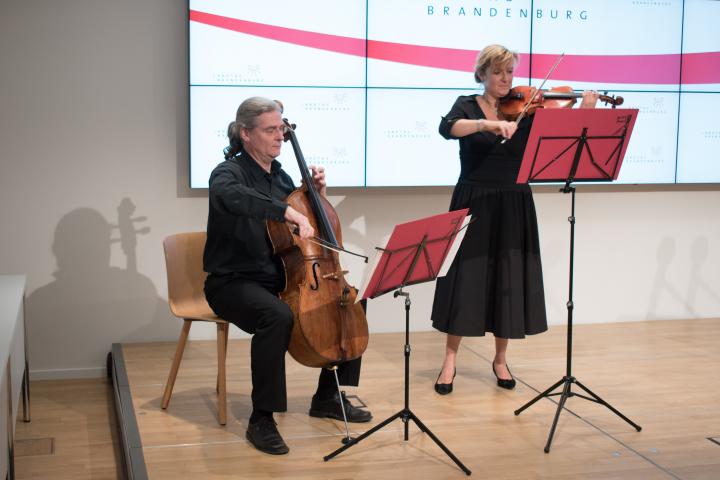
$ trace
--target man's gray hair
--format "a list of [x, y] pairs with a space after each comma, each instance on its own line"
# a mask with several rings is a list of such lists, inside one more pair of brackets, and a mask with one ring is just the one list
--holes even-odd
[[227, 133], [229, 144], [223, 151], [225, 159], [228, 160], [237, 155], [242, 149], [242, 141], [240, 135], [240, 128], [253, 129], [256, 125], [256, 118], [265, 113], [277, 111], [283, 113], [283, 108], [281, 102], [262, 97], [250, 97], [241, 103], [236, 114], [236, 120], [232, 122], [228, 125]]
[[265, 113], [276, 111], [282, 113], [282, 108], [277, 101], [263, 97], [259, 97], [251, 97], [242, 102], [237, 110], [236, 119], [237, 127], [246, 128], [252, 128], [256, 126], [256, 118]]

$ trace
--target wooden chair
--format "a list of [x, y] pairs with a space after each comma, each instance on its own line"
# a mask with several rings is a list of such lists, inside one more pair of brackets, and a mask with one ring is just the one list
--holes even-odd
[[183, 326], [162, 398], [161, 406], [164, 410], [168, 406], [192, 322], [196, 321], [213, 322], [217, 324], [218, 370], [216, 388], [218, 395], [218, 418], [221, 425], [226, 425], [226, 356], [229, 326], [228, 322], [216, 316], [206, 301], [203, 288], [207, 274], [203, 271], [202, 259], [206, 236], [206, 232], [190, 232], [168, 236], [163, 242], [167, 273], [169, 306], [173, 315], [184, 320]]

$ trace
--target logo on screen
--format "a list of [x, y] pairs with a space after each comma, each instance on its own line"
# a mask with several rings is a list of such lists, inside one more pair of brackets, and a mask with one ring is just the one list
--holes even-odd
[[514, 18], [529, 19], [531, 16], [538, 20], [575, 21], [584, 21], [588, 19], [589, 14], [587, 10], [581, 10], [568, 8], [564, 9], [552, 8], [515, 8], [507, 6], [500, 6], [500, 3], [511, 4], [512, 0], [508, 0], [501, 2], [494, 0], [485, 2], [493, 6], [477, 6], [478, 1], [472, 4], [455, 6], [439, 5], [426, 5], [426, 12], [427, 16], [445, 17], [477, 17], [493, 19]]
[[343, 93], [336, 93], [324, 101], [309, 101], [304, 103], [303, 106], [306, 111], [335, 112], [343, 112], [350, 111], [351, 107], [350, 107], [347, 94]]
[[348, 152], [346, 146], [332, 146], [330, 155], [312, 154], [305, 157], [308, 164], [313, 164], [313, 165], [326, 167], [329, 165], [346, 165], [350, 164]]
[[651, 104], [643, 105], [640, 106], [640, 110], [644, 113], [657, 114], [667, 114], [667, 108], [665, 102], [665, 97], [659, 96], [654, 96], [652, 99]]
[[215, 74], [215, 81], [219, 84], [261, 84], [266, 81], [262, 75], [262, 68], [260, 64], [251, 64], [246, 67], [245, 72], [236, 72], [232, 73], [222, 72]]
[[343, 146], [334, 146], [333, 149], [333, 153], [334, 159], [333, 164], [349, 164], [348, 153], [347, 148]]
[[427, 122], [423, 121], [416, 121], [413, 127], [411, 128], [391, 129], [385, 130], [385, 137], [389, 139], [419, 139], [430, 138], [431, 134]]
[[634, 0], [632, 3], [633, 6], [646, 7], [667, 7], [671, 6], [671, 1], [653, 0]]

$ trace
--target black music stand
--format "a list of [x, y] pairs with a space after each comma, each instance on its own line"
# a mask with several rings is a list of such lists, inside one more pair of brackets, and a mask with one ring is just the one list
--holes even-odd
[[[516, 416], [542, 398], [560, 395], [556, 412], [544, 451], [548, 454], [560, 414], [568, 398], [575, 396], [603, 405], [635, 428], [639, 432], [641, 428], [588, 388], [572, 375], [573, 282], [575, 209], [575, 182], [595, 182], [616, 180], [637, 115], [638, 109], [587, 109], [579, 110], [554, 109], [537, 111], [518, 177], [517, 183], [538, 182], [565, 183], [560, 192], [571, 193], [571, 216], [567, 218], [570, 226], [569, 292], [567, 307], [568, 324], [567, 331], [566, 373], [560, 380], [515, 411]], [[572, 384], [576, 384], [591, 397], [571, 391]], [[562, 384], [562, 392], [550, 393]]]
[[361, 435], [351, 440], [324, 458], [327, 461], [399, 418], [404, 422], [404, 440], [408, 441], [409, 420], [411, 420], [439, 446], [467, 476], [472, 472], [451, 452], [409, 408], [409, 364], [410, 350], [409, 334], [410, 294], [402, 290], [405, 286], [434, 280], [438, 276], [444, 275], [457, 250], [464, 234], [463, 223], [467, 217], [468, 209], [463, 209], [402, 224], [396, 226], [385, 248], [376, 248], [382, 253], [376, 258], [376, 262], [368, 281], [359, 294], [357, 299], [374, 298], [393, 290], [395, 299], [399, 296], [405, 297], [404, 394], [404, 408]]

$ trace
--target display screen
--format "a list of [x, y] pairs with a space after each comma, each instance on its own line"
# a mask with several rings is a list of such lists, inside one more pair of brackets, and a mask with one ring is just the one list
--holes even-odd
[[[228, 123], [234, 120], [238, 105], [249, 96], [262, 96], [283, 101], [285, 118], [297, 125], [297, 137], [307, 163], [325, 166], [331, 186], [408, 186], [451, 185], [456, 182], [460, 168], [457, 141], [444, 140], [437, 132], [440, 117], [446, 114], [458, 96], [483, 92], [473, 78], [475, 56], [486, 44], [499, 43], [521, 54], [513, 84], [539, 86], [561, 52], [564, 57], [543, 87], [570, 86], [577, 91], [591, 89], [624, 98], [623, 108], [640, 109], [617, 184], [720, 183], [720, 131], [713, 106], [720, 106], [720, 29], [714, 24], [720, 17], [720, 0], [489, 0], [426, 2], [411, 0], [338, 0], [251, 2], [189, 0], [190, 111], [190, 187], [206, 188], [210, 172], [223, 158]], [[286, 144], [279, 159], [285, 170], [299, 182], [298, 170], [292, 149]]]

